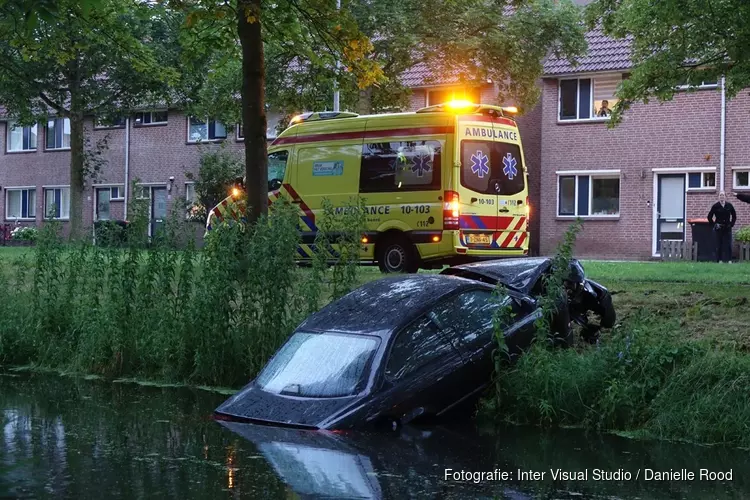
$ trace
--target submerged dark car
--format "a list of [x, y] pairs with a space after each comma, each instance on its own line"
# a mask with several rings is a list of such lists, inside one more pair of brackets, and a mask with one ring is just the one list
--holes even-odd
[[417, 419], [442, 415], [462, 404], [475, 399], [491, 380], [495, 346], [493, 318], [499, 307], [512, 307], [512, 322], [503, 326], [509, 357], [515, 357], [532, 342], [535, 332], [534, 324], [541, 314], [535, 302], [525, 294], [512, 290], [500, 300], [493, 295], [495, 287], [480, 281], [441, 275], [413, 275], [386, 278], [366, 284], [307, 318], [269, 362], [256, 379], [216, 409], [219, 418], [249, 422], [310, 429], [342, 429], [376, 424], [399, 425]]

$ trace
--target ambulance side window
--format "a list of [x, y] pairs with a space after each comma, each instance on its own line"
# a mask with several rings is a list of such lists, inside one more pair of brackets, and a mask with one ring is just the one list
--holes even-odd
[[373, 143], [367, 143], [363, 144], [360, 178], [360, 193], [377, 192], [441, 190], [441, 167], [443, 143], [439, 141], [429, 140], [416, 140]]
[[288, 157], [288, 151], [277, 151], [268, 155], [268, 190], [273, 191], [279, 189], [283, 183]]

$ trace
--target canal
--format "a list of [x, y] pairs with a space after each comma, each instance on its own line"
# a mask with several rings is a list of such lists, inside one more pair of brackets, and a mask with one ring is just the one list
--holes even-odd
[[[722, 499], [750, 497], [750, 452], [737, 449], [639, 441], [569, 430], [551, 432], [530, 428], [478, 428], [470, 422], [376, 434], [359, 433], [327, 434], [214, 422], [211, 412], [226, 396], [198, 389], [154, 387], [52, 376], [0, 373], [0, 498], [60, 498], [83, 499], [189, 498], [204, 499], [235, 498], [555, 498]], [[649, 469], [655, 472], [688, 473], [732, 471], [731, 481], [644, 480]], [[446, 480], [446, 468], [455, 474], [493, 471], [496, 476], [506, 475], [506, 480]], [[587, 480], [552, 480], [555, 469], [572, 474], [587, 472]]]

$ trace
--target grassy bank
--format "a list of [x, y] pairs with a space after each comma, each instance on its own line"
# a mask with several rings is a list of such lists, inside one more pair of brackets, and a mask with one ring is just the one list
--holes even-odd
[[750, 268], [744, 265], [673, 263], [598, 263], [586, 264], [587, 274], [608, 286], [613, 293], [619, 321], [615, 329], [604, 334], [598, 346], [582, 346], [568, 350], [552, 350], [536, 347], [515, 366], [505, 369], [497, 378], [497, 397], [484, 406], [490, 415], [515, 423], [542, 425], [580, 426], [592, 429], [622, 431], [640, 436], [705, 443], [728, 443], [746, 447], [750, 446], [750, 331]]

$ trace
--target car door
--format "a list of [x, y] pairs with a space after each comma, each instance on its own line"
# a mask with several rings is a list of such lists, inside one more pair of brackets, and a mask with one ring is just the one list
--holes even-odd
[[385, 416], [405, 422], [422, 415], [433, 415], [438, 413], [453, 401], [460, 390], [455, 381], [455, 373], [465, 362], [458, 350], [440, 330], [428, 314], [424, 314], [406, 326], [395, 336], [382, 369], [383, 385], [368, 420], [378, 416]]
[[454, 296], [435, 311], [435, 320], [441, 329], [458, 348], [467, 365], [459, 373], [464, 387], [479, 391], [490, 382], [494, 367], [493, 355], [499, 346], [495, 334], [495, 322], [497, 317], [498, 325], [504, 336], [509, 355], [514, 357], [531, 344], [534, 334], [534, 301], [524, 302], [521, 295], [508, 291], [505, 296], [495, 296], [491, 289], [483, 288], [466, 291]]

